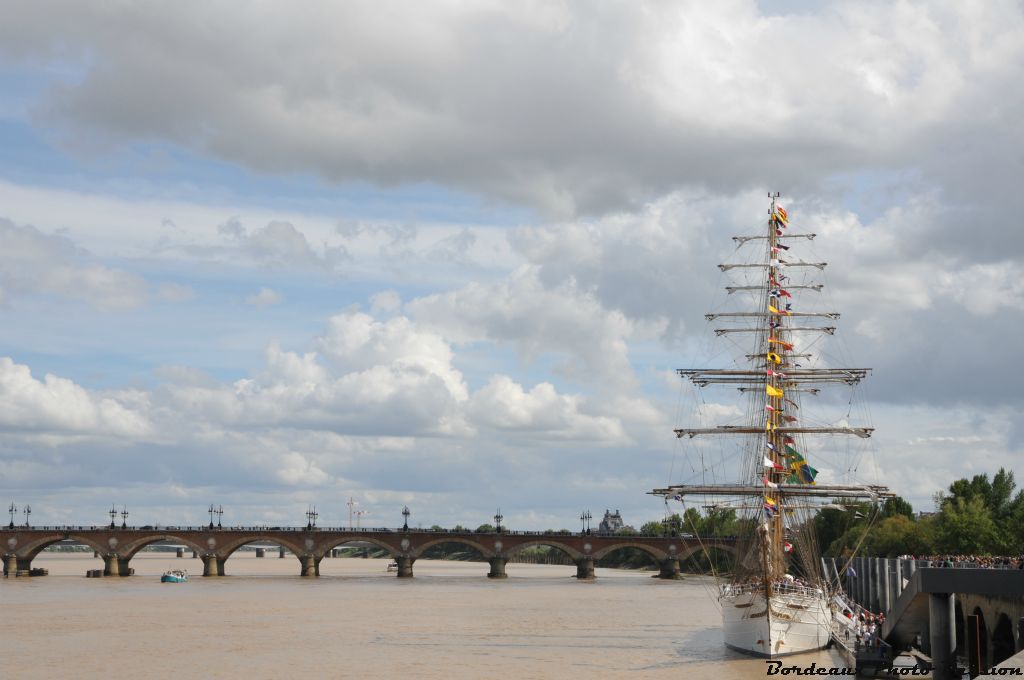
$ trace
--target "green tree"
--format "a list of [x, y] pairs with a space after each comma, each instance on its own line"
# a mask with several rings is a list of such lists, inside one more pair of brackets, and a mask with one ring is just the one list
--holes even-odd
[[661, 536], [664, 530], [664, 524], [660, 521], [650, 521], [643, 524], [638, 532], [644, 536]]
[[495, 527], [488, 523], [484, 523], [476, 529], [476, 533], [495, 533]]
[[914, 518], [914, 512], [910, 503], [901, 497], [898, 496], [886, 499], [881, 510], [881, 516], [884, 518], [890, 518], [899, 515], [912, 519]]
[[865, 542], [865, 553], [876, 556], [894, 557], [904, 554], [912, 554], [917, 555], [930, 553], [932, 546], [930, 539], [925, 530], [909, 517], [903, 514], [896, 514], [884, 519], [871, 529], [868, 538]]
[[955, 496], [944, 504], [936, 524], [936, 547], [941, 551], [949, 553], [980, 554], [990, 554], [1002, 547], [997, 526], [990, 511], [981, 495], [972, 495], [966, 498], [953, 488], [956, 483], [950, 487]]

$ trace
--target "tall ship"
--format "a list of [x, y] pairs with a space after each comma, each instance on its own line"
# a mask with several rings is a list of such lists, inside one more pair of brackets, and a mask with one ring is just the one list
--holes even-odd
[[[728, 517], [737, 536], [735, 559], [728, 572], [718, 578], [718, 597], [722, 612], [724, 641], [729, 648], [760, 657], [773, 658], [821, 649], [829, 644], [835, 618], [842, 615], [841, 581], [837, 572], [826, 573], [815, 536], [814, 517], [824, 508], [866, 507], [892, 495], [885, 486], [857, 482], [857, 471], [864, 454], [851, 454], [844, 440], [869, 439], [874, 428], [849, 423], [852, 408], [833, 420], [814, 419], [815, 401], [846, 405], [845, 400], [827, 399], [827, 387], [856, 388], [871, 369], [833, 366], [833, 356], [819, 351], [823, 339], [834, 334], [839, 312], [811, 310], [825, 288], [819, 277], [827, 263], [803, 260], [798, 254], [816, 235], [791, 229], [789, 217], [775, 193], [771, 197], [763, 232], [733, 237], [741, 261], [718, 265], [729, 282], [722, 300], [741, 303], [741, 311], [720, 310], [705, 315], [717, 338], [729, 344], [733, 364], [721, 368], [679, 369], [677, 374], [694, 385], [704, 407], [696, 409], [698, 417], [733, 416], [728, 424], [704, 422], [675, 430], [676, 436], [688, 443], [691, 477], [685, 482], [653, 490], [652, 494], [683, 503], [684, 532], [688, 519]], [[739, 404], [706, 403], [703, 387], [726, 386]]]

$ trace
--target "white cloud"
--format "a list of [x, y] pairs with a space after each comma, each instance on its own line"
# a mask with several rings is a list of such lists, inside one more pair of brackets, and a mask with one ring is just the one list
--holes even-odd
[[[731, 191], [773, 177], [783, 187], [815, 182], [825, 174], [920, 161], [937, 177], [949, 178], [986, 155], [983, 149], [965, 151], [972, 163], [948, 163], [934, 139], [972, 139], [962, 132], [978, 119], [979, 100], [1006, 100], [1007, 106], [986, 108], [982, 122], [994, 137], [1014, 138], [1016, 77], [1024, 49], [1021, 10], [1014, 3], [929, 3], [830, 5], [815, 11], [767, 16], [755, 2], [736, 0], [693, 7], [659, 3], [563, 4], [556, 9], [521, 3], [448, 4], [440, 7], [411, 2], [394, 5], [393, 13], [325, 2], [304, 16], [270, 5], [240, 15], [229, 8], [144, 6], [105, 12], [83, 3], [26, 8], [0, 34], [8, 58], [52, 60], [54, 54], [87, 53], [94, 56], [74, 81], [55, 82], [36, 110], [52, 125], [64, 127], [67, 146], [100, 146], [160, 138], [264, 172], [313, 173], [331, 181], [432, 182], [535, 205], [562, 215], [637, 202], [684, 184], [705, 184]], [[216, 37], [231, 29], [261, 40], [226, 53]], [[146, 39], [122, 40], [126, 32]]]
[[57, 435], [87, 434], [108, 437], [145, 438], [151, 434], [152, 427], [146, 414], [147, 400], [145, 394], [124, 392], [104, 395], [90, 392], [69, 380], [47, 373], [41, 381], [34, 378], [28, 366], [18, 364], [8, 357], [1, 357], [0, 362], [0, 427], [8, 433], [29, 432], [50, 432]]
[[402, 304], [400, 295], [395, 291], [384, 291], [375, 294], [370, 298], [371, 304], [371, 311], [375, 313], [388, 312], [393, 312], [399, 310]]
[[487, 385], [474, 394], [468, 410], [475, 423], [500, 430], [517, 430], [528, 431], [536, 438], [570, 439], [580, 441], [593, 440], [605, 445], [623, 444], [629, 442], [618, 419], [583, 413], [584, 400], [575, 395], [560, 395], [550, 383], [540, 383], [528, 391], [506, 376], [494, 376]]
[[17, 294], [49, 294], [86, 302], [101, 309], [129, 309], [143, 305], [147, 296], [145, 281], [138, 275], [96, 263], [89, 253], [78, 248], [69, 240], [62, 236], [44, 234], [30, 226], [19, 226], [8, 220], [0, 218], [0, 291], [6, 300]]
[[258, 307], [264, 307], [276, 305], [282, 303], [284, 299], [283, 295], [269, 288], [263, 287], [257, 293], [246, 297], [246, 303]]
[[578, 381], [603, 380], [629, 386], [635, 380], [628, 358], [627, 339], [634, 333], [634, 325], [620, 312], [605, 309], [588, 291], [579, 289], [572, 280], [550, 288], [541, 283], [536, 267], [523, 266], [503, 280], [490, 284], [472, 283], [456, 291], [417, 298], [407, 303], [404, 308], [424, 327], [435, 329], [457, 342], [489, 341], [510, 343], [526, 359], [535, 360], [545, 353], [555, 353], [564, 359], [555, 370]]

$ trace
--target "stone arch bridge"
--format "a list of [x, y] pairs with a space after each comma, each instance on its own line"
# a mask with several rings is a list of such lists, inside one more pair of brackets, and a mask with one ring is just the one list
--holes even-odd
[[444, 543], [455, 543], [469, 546], [481, 553], [490, 564], [489, 578], [506, 578], [506, 562], [520, 551], [533, 546], [550, 546], [567, 554], [576, 563], [578, 579], [593, 579], [595, 562], [617, 550], [631, 548], [646, 553], [660, 566], [659, 577], [669, 579], [680, 578], [680, 562], [705, 549], [718, 549], [736, 556], [736, 539], [731, 537], [712, 538], [600, 535], [560, 532], [527, 532], [507, 531], [488, 533], [406, 529], [266, 528], [153, 527], [133, 528], [64, 526], [60, 527], [17, 527], [0, 529], [0, 545], [4, 575], [30, 575], [32, 559], [47, 547], [68, 539], [87, 545], [104, 559], [104, 576], [129, 575], [131, 558], [145, 547], [158, 542], [174, 542], [191, 548], [204, 562], [204, 576], [225, 576], [225, 562], [239, 547], [256, 542], [269, 542], [288, 550], [301, 562], [300, 575], [310, 577], [319, 576], [319, 562], [335, 548], [352, 542], [369, 543], [386, 551], [398, 565], [397, 577], [413, 577], [413, 563], [430, 547]]

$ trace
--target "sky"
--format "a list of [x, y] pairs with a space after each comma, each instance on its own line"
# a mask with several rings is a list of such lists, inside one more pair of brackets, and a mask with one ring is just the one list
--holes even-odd
[[201, 522], [210, 503], [223, 506], [225, 524], [304, 524], [307, 507], [316, 505], [322, 525], [345, 525], [353, 498], [363, 526], [397, 526], [407, 504], [412, 525], [478, 526], [500, 510], [512, 529], [577, 528], [582, 510], [620, 509], [628, 525], [659, 518], [665, 506], [646, 491], [703, 474], [712, 451], [676, 440], [672, 429], [709, 416], [736, 417], [728, 392], [683, 388], [673, 369], [734, 361], [738, 336], [717, 347], [703, 313], [734, 304], [716, 264], [751, 257], [729, 238], [762, 230], [770, 192], [780, 192], [794, 228], [818, 237], [792, 249], [804, 261], [828, 261], [822, 294], [801, 294], [799, 306], [843, 313], [832, 345], [806, 342], [824, 364], [874, 368], [858, 394], [820, 397], [818, 423], [875, 426], [866, 450], [851, 453], [838, 438], [806, 452], [826, 478], [883, 482], [923, 511], [953, 479], [1007, 468], [1023, 479], [1024, 397], [1018, 347], [1024, 328], [1024, 194], [1017, 185], [1024, 163], [1024, 12], [1019, 2], [505, 2], [363, 3], [18, 3], [6, 9], [0, 37], [0, 498], [31, 507], [33, 523], [102, 523], [113, 503], [138, 524]]

